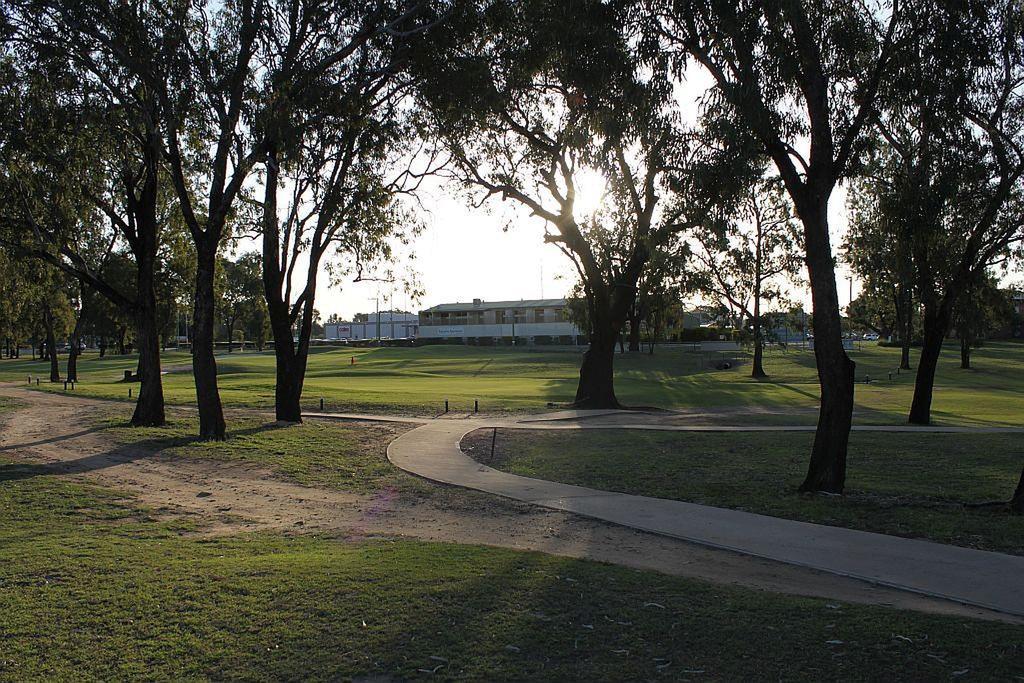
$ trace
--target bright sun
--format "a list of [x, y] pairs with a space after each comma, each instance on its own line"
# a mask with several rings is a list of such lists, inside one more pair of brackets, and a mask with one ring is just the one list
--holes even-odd
[[575, 175], [576, 188], [575, 213], [579, 219], [590, 216], [600, 209], [606, 192], [606, 182], [603, 176], [595, 170], [582, 170]]

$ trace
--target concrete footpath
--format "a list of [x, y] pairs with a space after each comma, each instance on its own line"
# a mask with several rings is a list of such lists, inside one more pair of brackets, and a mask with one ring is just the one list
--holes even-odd
[[[924, 541], [795, 521], [684, 502], [602, 491], [505, 473], [480, 464], [463, 454], [459, 445], [463, 435], [482, 427], [530, 428], [540, 425], [505, 419], [468, 418], [412, 420], [422, 425], [399, 436], [388, 448], [388, 457], [397, 467], [427, 479], [481, 491], [708, 546], [810, 568], [860, 580], [1024, 617], [1024, 557], [982, 551]], [[370, 416], [316, 414], [309, 417], [362, 418]], [[586, 424], [566, 423], [563, 428], [593, 428]], [[616, 425], [595, 423], [594, 428], [612, 428]], [[905, 431], [947, 431], [910, 428]], [[624, 428], [639, 428], [635, 425], [620, 425]]]

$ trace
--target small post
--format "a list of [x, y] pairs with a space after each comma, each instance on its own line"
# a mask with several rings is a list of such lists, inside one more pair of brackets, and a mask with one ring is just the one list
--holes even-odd
[[324, 412], [324, 399], [322, 396], [319, 400], [319, 405], [321, 413], [322, 412]]
[[132, 389], [130, 386], [128, 389], [128, 397], [131, 398], [132, 396]]
[[474, 399], [474, 413], [477, 413], [479, 410], [479, 403], [478, 399]]
[[490, 463], [491, 461], [493, 464], [496, 438], [496, 427], [494, 427], [492, 433], [492, 440], [490, 452]]
[[63, 390], [66, 391], [67, 391], [68, 387], [68, 382], [66, 379], [63, 384]]
[[39, 377], [36, 377], [36, 386], [39, 386]]
[[893, 377], [893, 373], [891, 371], [888, 373], [888, 377], [889, 381], [892, 381]]
[[445, 399], [444, 404], [444, 411], [445, 413], [449, 412], [449, 403], [448, 399]]
[[350, 363], [353, 367], [356, 363], [356, 359], [355, 356], [352, 356], [351, 359]]

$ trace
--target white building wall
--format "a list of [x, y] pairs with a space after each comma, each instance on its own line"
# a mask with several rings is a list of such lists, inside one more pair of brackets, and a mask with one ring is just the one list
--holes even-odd
[[[502, 324], [464, 325], [426, 325], [419, 328], [419, 338], [451, 338], [492, 337], [496, 338], [512, 336], [512, 323]], [[576, 326], [567, 321], [545, 323], [524, 323], [516, 322], [515, 327], [515, 337], [524, 337], [549, 336], [555, 337], [564, 336], [576, 336], [580, 334]]]
[[417, 336], [419, 324], [418, 316], [414, 314], [395, 314], [392, 320], [387, 313], [382, 313], [380, 317], [379, 334], [376, 314], [369, 314], [372, 319], [365, 322], [349, 322], [325, 324], [325, 337], [330, 339], [360, 340], [382, 338], [408, 338]]

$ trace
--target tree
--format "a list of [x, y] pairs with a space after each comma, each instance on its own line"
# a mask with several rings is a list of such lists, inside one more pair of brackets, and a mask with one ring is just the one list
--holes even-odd
[[8, 358], [19, 358], [22, 343], [31, 339], [34, 306], [35, 290], [38, 285], [38, 279], [32, 272], [32, 267], [38, 264], [18, 259], [15, 255], [5, 250], [0, 250], [0, 300], [3, 304], [0, 308], [0, 334], [3, 338]]
[[[454, 161], [448, 176], [466, 188], [477, 205], [493, 197], [512, 202], [545, 223], [546, 241], [555, 245], [571, 260], [581, 281], [587, 305], [589, 347], [583, 358], [574, 405], [583, 408], [619, 407], [613, 380], [614, 346], [634, 305], [639, 285], [652, 255], [703, 217], [740, 178], [734, 171], [742, 156], [732, 147], [712, 148], [666, 109], [672, 94], [665, 63], [646, 65], [624, 14], [616, 5], [588, 0], [563, 1], [491, 2], [469, 21], [470, 35], [458, 34], [461, 24], [453, 24], [453, 39], [443, 42], [425, 61], [420, 89], [432, 135], [441, 141]], [[605, 191], [602, 206], [591, 214], [577, 206], [581, 185], [587, 181]]]
[[[318, 274], [326, 259], [336, 255], [350, 262], [358, 280], [369, 263], [390, 258], [390, 241], [414, 224], [397, 198], [417, 185], [430, 168], [415, 172], [396, 168], [403, 152], [400, 142], [413, 142], [403, 121], [410, 81], [402, 66], [407, 57], [409, 41], [418, 38], [437, 17], [428, 12], [426, 3], [398, 1], [369, 5], [358, 1], [282, 0], [265, 5], [265, 31], [258, 49], [259, 60], [268, 66], [259, 79], [267, 96], [255, 113], [259, 136], [258, 151], [263, 170], [263, 197], [260, 227], [263, 244], [263, 282], [276, 359], [275, 410], [278, 421], [301, 422], [301, 397], [311, 336], [317, 324], [315, 305]], [[283, 191], [289, 197], [283, 207], [278, 200]], [[300, 277], [295, 270], [305, 260]]]
[[43, 264], [37, 264], [34, 275], [39, 278], [39, 285], [36, 289], [38, 300], [38, 307], [45, 345], [45, 357], [50, 363], [50, 382], [61, 382], [57, 342], [58, 338], [65, 338], [72, 327], [75, 314], [67, 295], [69, 283], [60, 271]]
[[909, 237], [914, 282], [923, 310], [923, 343], [908, 420], [912, 424], [929, 424], [935, 372], [944, 339], [949, 331], [958, 297], [984, 276], [985, 270], [1005, 263], [1024, 238], [1024, 197], [1020, 182], [1024, 169], [1024, 94], [1019, 87], [1024, 75], [1024, 49], [1019, 32], [1024, 10], [1018, 3], [975, 3], [926, 4], [910, 15], [919, 33], [918, 50], [900, 61], [898, 90], [874, 122], [884, 141], [878, 154], [883, 158], [881, 179], [874, 190], [888, 221]]
[[832, 0], [793, 0], [775, 3], [727, 0], [651, 0], [645, 4], [655, 38], [672, 54], [677, 73], [684, 74], [692, 60], [710, 74], [716, 85], [706, 104], [734, 124], [719, 127], [725, 135], [751, 135], [762, 153], [775, 164], [803, 227], [804, 252], [813, 302], [814, 349], [821, 390], [820, 411], [808, 471], [799, 490], [841, 493], [845, 483], [847, 449], [853, 409], [854, 364], [843, 349], [841, 320], [827, 212], [829, 199], [837, 183], [854, 173], [860, 159], [863, 139], [882, 83], [892, 69], [892, 55], [901, 35], [901, 13], [896, 3], [878, 8]]
[[217, 256], [237, 214], [236, 203], [263, 151], [250, 126], [251, 88], [257, 67], [256, 58], [266, 3], [262, 0], [241, 0], [208, 7], [205, 3], [185, 4], [175, 11], [161, 14], [166, 42], [153, 50], [162, 60], [124, 60], [122, 66], [141, 76], [156, 92], [163, 135], [164, 154], [183, 217], [196, 252], [193, 299], [192, 360], [199, 417], [200, 438], [223, 441], [227, 432], [219, 393], [214, 352], [215, 320], [215, 285]]
[[258, 251], [243, 254], [233, 261], [226, 258], [221, 259], [222, 287], [219, 299], [220, 318], [224, 323], [228, 340], [228, 351], [231, 352], [237, 323], [242, 322], [245, 330], [245, 322], [257, 315], [255, 311], [265, 308], [261, 268], [262, 256]]
[[1012, 303], [1004, 292], [999, 288], [997, 279], [989, 273], [983, 273], [979, 281], [971, 282], [966, 290], [960, 293], [953, 311], [953, 325], [960, 342], [961, 369], [971, 369], [971, 349], [980, 345], [985, 336], [993, 329], [1012, 319], [1013, 313]]
[[688, 265], [690, 254], [689, 245], [679, 238], [672, 240], [661, 249], [653, 253], [644, 274], [638, 283], [636, 300], [629, 316], [629, 351], [640, 351], [640, 339], [642, 329], [646, 329], [649, 339], [649, 353], [653, 354], [656, 341], [663, 331], [666, 320], [673, 308], [677, 307], [681, 300], [681, 282]]
[[[886, 165], [883, 158], [876, 156], [868, 161], [863, 177], [855, 179], [850, 185], [847, 202], [849, 220], [847, 234], [843, 245], [844, 259], [863, 282], [863, 292], [860, 298], [852, 302], [848, 315], [886, 337], [894, 334], [901, 343], [900, 369], [910, 370], [910, 351], [915, 329], [915, 302], [911, 234], [905, 221], [893, 220], [890, 203], [900, 204], [902, 192], [890, 192], [885, 185]], [[879, 324], [885, 331], [876, 328]]]
[[795, 278], [803, 265], [799, 255], [800, 237], [783, 189], [777, 181], [766, 180], [745, 192], [729, 221], [709, 223], [694, 232], [694, 267], [690, 275], [690, 287], [707, 295], [720, 298], [739, 314], [741, 330], [749, 324], [753, 332], [754, 355], [751, 377], [767, 378], [763, 365], [763, 303], [780, 301], [784, 294], [780, 280]]
[[[29, 49], [33, 68], [23, 81], [33, 88], [22, 99], [25, 119], [33, 123], [22, 139], [35, 158], [33, 169], [45, 164], [52, 174], [31, 173], [33, 200], [67, 209], [62, 217], [49, 212], [50, 221], [39, 221], [40, 211], [22, 217], [35, 241], [22, 246], [102, 294], [135, 323], [141, 385], [132, 421], [134, 425], [161, 426], [165, 420], [160, 362], [156, 294], [157, 248], [171, 208], [162, 191], [161, 103], [154, 87], [153, 66], [169, 48], [161, 13], [149, 5], [76, 1], [28, 0], [16, 3], [11, 18], [17, 41]], [[118, 288], [98, 275], [98, 267], [77, 248], [82, 245], [115, 247], [115, 242], [123, 244], [134, 263], [134, 280], [128, 288]], [[23, 174], [19, 186], [26, 190], [27, 174]]]
[[886, 339], [893, 336], [899, 326], [897, 318], [898, 307], [891, 296], [891, 292], [881, 291], [875, 286], [873, 280], [868, 280], [858, 297], [852, 300], [847, 308], [847, 316], [853, 326], [870, 329], [875, 332], [882, 338]]

